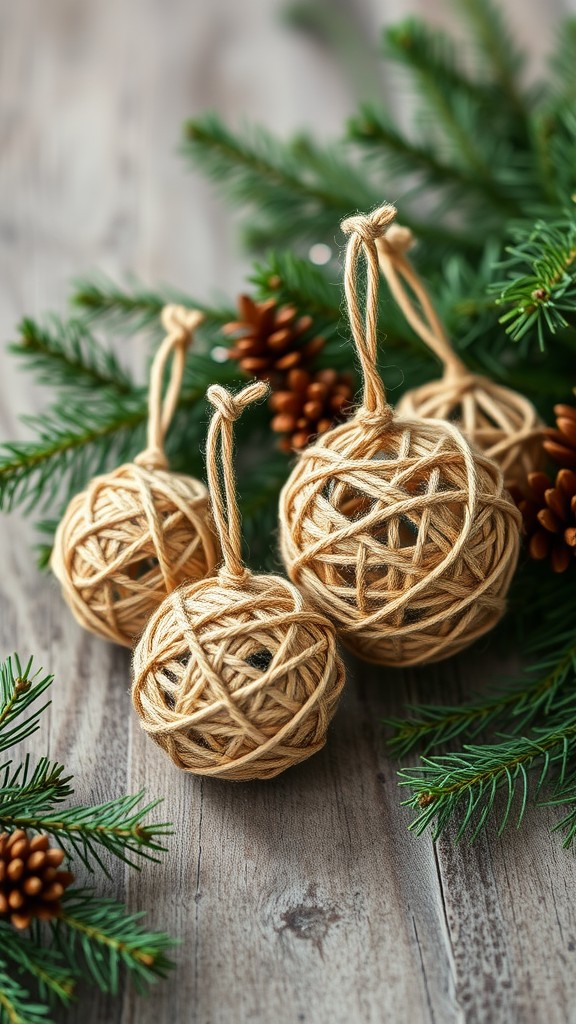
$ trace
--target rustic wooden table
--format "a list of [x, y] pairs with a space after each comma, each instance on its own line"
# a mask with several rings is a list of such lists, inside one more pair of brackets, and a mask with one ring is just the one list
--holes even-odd
[[[117, 872], [113, 889], [181, 939], [177, 973], [142, 1001], [127, 989], [117, 1001], [89, 997], [66, 1018], [72, 1022], [115, 1024], [166, 1022], [289, 1024], [510, 1022], [558, 1024], [576, 1020], [576, 915], [570, 890], [576, 879], [574, 859], [546, 832], [553, 817], [542, 813], [500, 840], [490, 831], [472, 848], [410, 837], [395, 780], [396, 765], [386, 755], [378, 720], [415, 698], [455, 700], [499, 669], [482, 657], [401, 675], [352, 665], [352, 681], [324, 753], [272, 783], [233, 786], [183, 776], [145, 739], [130, 708], [128, 656], [79, 631], [62, 605], [55, 584], [36, 572], [27, 528], [16, 517], [1, 520], [0, 639], [2, 652], [35, 652], [56, 675], [52, 708], [34, 746], [67, 763], [77, 775], [79, 797], [100, 801], [145, 786], [149, 794], [165, 796], [162, 816], [174, 822], [175, 834], [162, 867], [145, 867], [140, 875]], [[323, 138], [336, 133], [355, 99], [331, 55], [278, 25], [281, 0], [214, 0], [206, 5], [177, 0], [0, 1], [0, 337], [9, 340], [20, 315], [62, 309], [70, 277], [96, 266], [118, 278], [131, 269], [145, 280], [170, 282], [206, 295], [218, 285], [233, 295], [244, 273], [228, 215], [203, 181], [188, 172], [175, 152], [183, 117], [213, 106], [232, 119], [244, 114], [284, 132], [306, 122]], [[2, 351], [0, 358], [0, 437], [26, 437], [15, 413], [33, 412], [42, 399]], [[561, 3], [508, 2], [520, 33], [533, 46], [544, 50]], [[405, 14], [405, 3], [348, 0], [373, 39], [382, 20]], [[128, 357], [141, 366], [141, 354], [133, 349]]]

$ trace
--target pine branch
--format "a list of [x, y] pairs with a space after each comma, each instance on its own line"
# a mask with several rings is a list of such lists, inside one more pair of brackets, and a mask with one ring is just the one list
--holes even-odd
[[[335, 368], [350, 370], [355, 358], [353, 351], [345, 342], [350, 332], [341, 283], [334, 281], [307, 260], [287, 251], [270, 251], [265, 261], [255, 264], [251, 281], [257, 286], [262, 297], [271, 297], [311, 315], [314, 319], [314, 331], [326, 337], [327, 343], [318, 362]], [[391, 350], [402, 352], [402, 369], [411, 382], [418, 378], [425, 379], [430, 366], [430, 356], [408, 325], [383, 284], [380, 305], [379, 321], [384, 327], [381, 354], [385, 362]]]
[[[573, 214], [567, 212], [564, 218], [552, 223], [540, 220], [530, 227], [517, 228], [514, 232], [515, 244], [506, 248], [510, 258], [499, 265], [506, 273], [505, 280], [493, 284], [493, 291], [498, 293], [497, 304], [510, 307], [500, 318], [499, 322], [506, 325], [506, 331], [514, 341], [519, 341], [532, 330], [536, 332], [541, 350], [546, 346], [545, 332], [553, 334], [576, 323], [576, 220]], [[571, 314], [570, 321], [565, 314]]]
[[99, 850], [105, 849], [116, 858], [133, 867], [138, 867], [135, 857], [141, 857], [154, 861], [159, 861], [154, 854], [166, 850], [160, 841], [171, 834], [171, 826], [166, 823], [144, 823], [144, 819], [161, 801], [155, 801], [139, 807], [144, 795], [142, 791], [136, 794], [123, 796], [99, 805], [87, 806], [74, 806], [61, 811], [52, 809], [36, 814], [32, 811], [10, 814], [10, 807], [2, 809], [1, 818], [3, 827], [8, 830], [21, 829], [37, 831], [49, 834], [55, 839], [69, 857], [78, 856], [89, 870], [93, 870], [92, 860], [108, 875], [108, 869], [100, 857]]
[[400, 785], [410, 787], [414, 793], [405, 803], [419, 812], [410, 827], [418, 836], [431, 827], [435, 841], [461, 810], [461, 818], [455, 838], [458, 842], [466, 832], [470, 832], [470, 842], [475, 840], [495, 810], [496, 798], [501, 791], [505, 794], [505, 805], [500, 817], [498, 835], [502, 834], [510, 820], [515, 799], [519, 806], [516, 817], [516, 828], [523, 822], [530, 789], [529, 772], [540, 769], [533, 791], [537, 798], [552, 769], [563, 779], [570, 761], [576, 754], [576, 703], [571, 695], [556, 723], [543, 728], [534, 728], [530, 736], [508, 737], [497, 744], [465, 745], [460, 752], [423, 758], [419, 767], [400, 770]]
[[50, 761], [46, 757], [41, 758], [30, 774], [30, 758], [28, 754], [23, 761], [13, 769], [10, 763], [0, 770], [0, 831], [11, 830], [14, 817], [32, 816], [36, 817], [53, 811], [54, 805], [71, 796], [73, 791], [70, 785], [71, 776], [63, 776], [64, 766]]
[[506, 100], [514, 115], [515, 124], [525, 127], [527, 112], [526, 102], [519, 81], [519, 76], [524, 63], [524, 56], [517, 47], [503, 15], [501, 8], [490, 0], [457, 0], [457, 4], [461, 12], [468, 18], [472, 31], [471, 38], [484, 58], [491, 83], [497, 87], [498, 95]]
[[13, 975], [13, 970], [7, 962], [0, 958], [0, 1024], [55, 1024], [48, 1016], [49, 1011], [48, 1007], [41, 1004], [32, 999], [27, 990], [20, 985]]
[[17, 505], [23, 505], [26, 510], [48, 508], [64, 487], [69, 495], [77, 492], [91, 477], [101, 472], [115, 460], [116, 464], [136, 454], [143, 446], [143, 427], [147, 418], [147, 401], [143, 389], [132, 395], [123, 397], [100, 394], [94, 403], [69, 402], [60, 404], [41, 416], [22, 418], [36, 436], [36, 440], [25, 442], [5, 442], [0, 448], [0, 508], [12, 509]]
[[[319, 173], [320, 152], [316, 147], [308, 146], [300, 138], [293, 144], [282, 144], [263, 129], [246, 129], [242, 139], [225, 126], [216, 115], [212, 114], [188, 122], [185, 127], [184, 154], [207, 173], [213, 181], [225, 186], [228, 197], [250, 214], [247, 238], [253, 245], [256, 239], [259, 245], [312, 238], [333, 237], [335, 225], [353, 210], [372, 207], [383, 198], [334, 152], [324, 151]], [[309, 163], [304, 155], [309, 151]]]
[[565, 686], [576, 684], [576, 646], [573, 627], [562, 636], [546, 637], [546, 641], [532, 648], [529, 656], [533, 661], [518, 680], [502, 690], [492, 690], [469, 701], [453, 706], [411, 705], [409, 717], [384, 719], [384, 723], [393, 729], [394, 733], [388, 742], [395, 756], [404, 757], [417, 746], [422, 746], [425, 754], [438, 747], [442, 747], [460, 736], [473, 739], [498, 723], [504, 723], [507, 733], [519, 735], [540, 716], [550, 716], [557, 712], [559, 703], [563, 701]]
[[81, 389], [108, 388], [122, 395], [132, 393], [135, 385], [127, 372], [120, 364], [112, 351], [105, 349], [87, 329], [86, 325], [75, 320], [64, 321], [53, 315], [44, 327], [26, 317], [19, 326], [20, 340], [9, 347], [11, 351], [22, 358], [39, 383], [52, 387]]
[[[431, 29], [421, 22], [411, 18], [386, 30], [384, 36], [387, 53], [408, 69], [414, 77], [426, 106], [434, 113], [437, 128], [442, 128], [444, 139], [451, 140], [452, 158], [476, 178], [477, 189], [482, 189], [484, 200], [496, 210], [504, 211], [510, 215], [519, 215], [521, 211], [512, 190], [499, 179], [499, 171], [502, 161], [494, 159], [494, 146], [500, 146], [500, 141], [494, 134], [493, 124], [485, 116], [494, 104], [495, 95], [469, 79], [459, 67], [456, 60], [454, 43], [445, 33]], [[509, 179], [510, 163], [503, 165]], [[491, 135], [485, 134], [487, 125]]]
[[383, 108], [376, 104], [363, 103], [358, 113], [348, 120], [347, 129], [349, 138], [362, 145], [372, 157], [385, 157], [385, 169], [398, 177], [417, 174], [421, 177], [419, 187], [455, 187], [459, 195], [464, 194], [469, 200], [470, 192], [479, 192], [484, 198], [484, 189], [476, 177], [461, 166], [441, 159], [434, 145], [429, 141], [415, 142], [402, 133]]
[[16, 721], [30, 709], [32, 704], [42, 696], [53, 680], [53, 675], [42, 676], [42, 669], [33, 672], [33, 661], [31, 657], [24, 667], [17, 654], [0, 664], [0, 752], [30, 737], [39, 727], [39, 718], [50, 702], [34, 709], [24, 721]]
[[263, 298], [273, 297], [280, 303], [292, 304], [299, 310], [307, 312], [318, 322], [322, 324], [325, 333], [326, 328], [336, 331], [343, 316], [341, 283], [313, 265], [310, 260], [298, 256], [290, 251], [270, 250], [265, 259], [254, 264], [250, 280], [257, 287]]
[[[22, 418], [36, 436], [33, 441], [7, 442], [0, 446], [0, 510], [23, 506], [26, 511], [52, 509], [57, 501], [66, 503], [72, 495], [83, 489], [92, 477], [133, 457], [143, 448], [148, 414], [147, 388], [131, 384], [125, 393], [120, 388], [102, 385], [91, 388], [89, 395], [65, 395], [53, 408], [38, 416]], [[167, 448], [169, 455], [187, 455], [190, 463], [195, 465], [205, 431], [205, 391], [211, 382], [230, 383], [234, 374], [233, 366], [216, 363], [211, 356], [193, 351], [188, 354], [181, 397], [173, 428], [168, 434]], [[76, 372], [81, 376], [81, 366], [86, 376], [93, 373], [92, 353], [87, 358], [84, 344], [89, 334], [84, 326], [73, 321], [72, 332], [78, 330], [81, 341], [77, 349], [78, 367], [66, 364], [66, 374]], [[45, 346], [43, 352], [46, 380], [51, 372], [51, 361], [54, 357], [56, 379], [62, 368], [59, 348]], [[29, 330], [37, 336], [40, 332], [29, 322]], [[211, 349], [214, 340], [221, 342], [219, 338], [207, 341]], [[177, 425], [185, 431], [179, 437]]]
[[100, 274], [90, 278], [77, 280], [71, 299], [72, 305], [79, 308], [88, 320], [104, 324], [110, 329], [116, 331], [120, 330], [135, 333], [154, 326], [161, 334], [160, 314], [165, 304], [172, 302], [203, 311], [206, 327], [217, 327], [235, 318], [233, 310], [226, 308], [211, 307], [184, 293], [169, 287], [151, 290], [134, 280], [126, 287], [121, 287], [104, 275]]
[[562, 781], [557, 787], [553, 796], [543, 802], [543, 806], [568, 806], [568, 810], [560, 820], [553, 826], [552, 831], [564, 833], [562, 845], [565, 849], [572, 847], [576, 838], [576, 774], [572, 774], [569, 778]]
[[76, 979], [65, 965], [58, 951], [38, 944], [29, 937], [23, 935], [5, 921], [0, 921], [0, 957], [12, 962], [13, 966], [20, 972], [30, 974], [38, 987], [40, 998], [45, 999], [55, 998], [65, 1005], [69, 1003], [73, 995]]
[[103, 992], [117, 994], [120, 966], [125, 968], [138, 991], [145, 991], [149, 984], [165, 976], [174, 966], [165, 953], [176, 944], [166, 933], [146, 931], [140, 924], [143, 914], [127, 914], [124, 906], [111, 899], [98, 897], [92, 890], [72, 890], [68, 889], [62, 900], [62, 909], [53, 927], [54, 946], [81, 977], [88, 973], [91, 979]]

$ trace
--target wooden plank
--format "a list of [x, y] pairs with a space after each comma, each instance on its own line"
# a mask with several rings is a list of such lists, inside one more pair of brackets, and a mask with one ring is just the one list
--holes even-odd
[[[166, 795], [161, 815], [174, 822], [175, 834], [163, 864], [135, 874], [114, 868], [109, 892], [126, 894], [133, 908], [148, 907], [151, 923], [181, 937], [177, 974], [143, 1001], [126, 989], [117, 1001], [91, 995], [62, 1020], [87, 1024], [147, 1024], [167, 1020], [202, 1024], [378, 1022], [559, 1024], [574, 1017], [576, 928], [573, 905], [574, 862], [546, 833], [552, 815], [500, 840], [491, 832], [472, 848], [410, 837], [395, 780], [396, 766], [385, 754], [378, 721], [408, 700], [455, 699], [494, 672], [494, 659], [459, 659], [452, 665], [401, 674], [352, 666], [348, 691], [323, 754], [267, 785], [231, 785], [183, 777], [142, 734], [129, 706], [129, 657], [80, 632], [62, 605], [53, 580], [39, 580], [28, 546], [31, 533], [15, 517], [0, 529], [0, 639], [3, 650], [34, 651], [56, 675], [52, 711], [30, 748], [64, 760], [77, 775], [79, 799], [103, 800], [144, 785], [151, 796]], [[184, 116], [213, 106], [237, 121], [245, 112], [284, 133], [306, 121], [320, 137], [335, 135], [354, 102], [336, 64], [317, 45], [277, 29], [280, 0], [194, 5], [181, 0], [102, 0], [97, 4], [0, 0], [0, 332], [10, 338], [17, 316], [62, 307], [69, 278], [94, 265], [116, 276], [131, 269], [150, 282], [166, 280], [206, 296], [216, 286], [233, 293], [243, 277], [229, 216], [198, 177], [192, 177], [173, 152]], [[1, 436], [24, 436], [14, 412], [34, 411], [40, 395], [0, 352]], [[551, 13], [534, 1], [510, 6], [515, 20], [541, 47]], [[375, 31], [382, 17], [380, 2], [362, 0], [361, 16]], [[405, 6], [388, 0], [387, 17], [404, 15]], [[143, 358], [134, 345], [125, 357], [139, 366]]]

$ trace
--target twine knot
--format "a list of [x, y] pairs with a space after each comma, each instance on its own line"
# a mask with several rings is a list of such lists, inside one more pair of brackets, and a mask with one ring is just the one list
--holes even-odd
[[158, 470], [166, 470], [170, 467], [164, 450], [158, 446], [150, 446], [134, 457], [134, 461], [137, 465], [153, 471]]
[[397, 254], [404, 255], [412, 248], [415, 243], [415, 238], [410, 228], [396, 223], [390, 225], [388, 230], [381, 240], [381, 243], [384, 248]]
[[385, 204], [368, 214], [358, 214], [345, 219], [341, 223], [341, 230], [348, 235], [357, 234], [363, 242], [369, 244], [374, 242], [384, 234], [384, 229], [392, 222], [396, 215], [396, 208], [390, 204]]
[[263, 381], [256, 381], [246, 386], [239, 394], [233, 395], [220, 385], [215, 384], [208, 386], [207, 397], [210, 402], [226, 421], [233, 422], [240, 417], [245, 408], [254, 402], [268, 395], [270, 389], [268, 384]]
[[376, 410], [372, 410], [368, 409], [364, 406], [359, 406], [355, 415], [355, 419], [361, 421], [363, 428], [375, 428], [379, 430], [388, 426], [392, 421], [394, 417], [394, 411], [390, 405], [386, 404], [385, 406]]
[[162, 309], [161, 316], [162, 325], [168, 335], [175, 335], [183, 341], [187, 341], [192, 333], [202, 321], [203, 317], [202, 313], [195, 309], [190, 309], [178, 304], [172, 303], [167, 305]]
[[224, 587], [231, 588], [236, 588], [242, 585], [245, 585], [247, 581], [252, 575], [249, 569], [243, 565], [239, 566], [235, 569], [223, 564], [218, 571], [218, 579]]

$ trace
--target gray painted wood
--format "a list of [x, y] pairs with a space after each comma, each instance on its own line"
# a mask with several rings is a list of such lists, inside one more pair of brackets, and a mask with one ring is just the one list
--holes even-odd
[[[327, 748], [317, 759], [268, 784], [236, 786], [184, 777], [144, 738], [130, 709], [128, 656], [80, 632], [68, 615], [51, 580], [38, 578], [31, 555], [29, 530], [15, 518], [2, 521], [0, 536], [0, 649], [36, 652], [56, 675], [52, 708], [32, 749], [65, 760], [77, 776], [79, 798], [101, 800], [145, 785], [149, 794], [165, 796], [162, 816], [174, 822], [175, 833], [163, 864], [132, 875], [116, 870], [108, 887], [182, 939], [176, 975], [144, 1000], [125, 990], [117, 1001], [90, 996], [66, 1019], [91, 1024], [151, 1024], [157, 1022], [319, 1024], [350, 1021], [436, 1024], [576, 1021], [576, 934], [573, 857], [548, 838], [546, 815], [500, 840], [490, 832], [473, 848], [411, 837], [395, 780], [396, 765], [386, 756], [377, 722], [409, 699], [455, 699], [500, 669], [486, 658], [403, 675], [351, 665], [351, 681]], [[355, 99], [335, 63], [321, 48], [278, 27], [280, 0], [190, 4], [184, 0], [0, 1], [0, 337], [9, 340], [18, 316], [63, 308], [70, 277], [96, 266], [117, 277], [131, 270], [149, 282], [168, 281], [206, 295], [217, 287], [233, 292], [243, 273], [229, 216], [204, 182], [186, 170], [174, 151], [184, 116], [214, 106], [235, 121], [247, 115], [285, 133], [305, 122], [322, 138], [335, 134]], [[26, 436], [15, 413], [32, 412], [41, 398], [2, 350], [0, 373], [0, 428], [4, 437]], [[516, 1], [508, 6], [520, 30], [540, 55], [546, 46], [553, 17], [563, 6]], [[353, 4], [366, 33], [374, 36], [382, 18], [405, 14], [401, 0]], [[126, 349], [126, 359], [141, 365], [136, 343]], [[451, 14], [434, 4], [433, 15], [446, 20]]]

